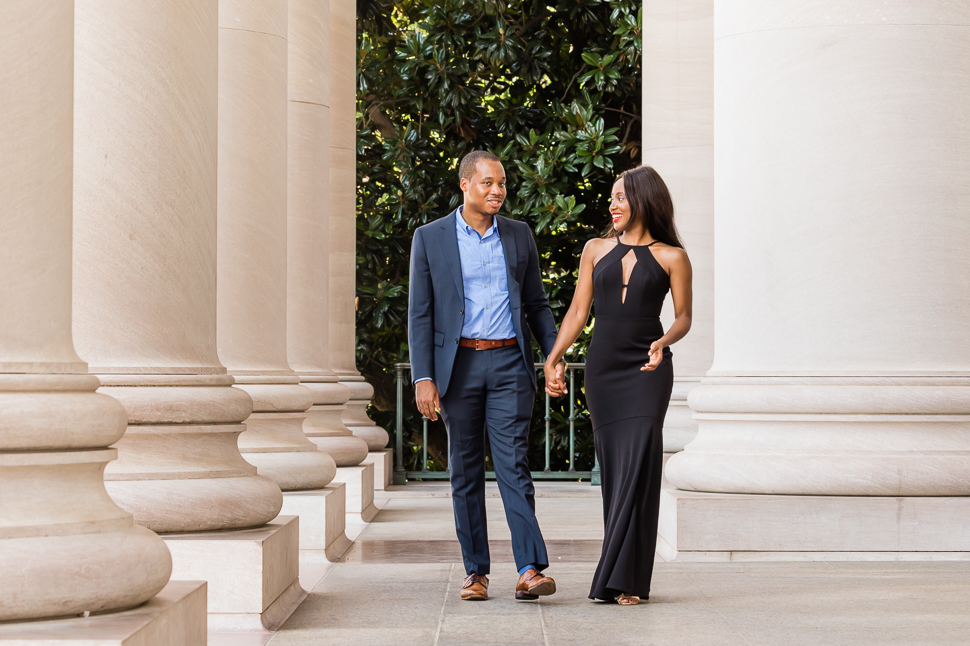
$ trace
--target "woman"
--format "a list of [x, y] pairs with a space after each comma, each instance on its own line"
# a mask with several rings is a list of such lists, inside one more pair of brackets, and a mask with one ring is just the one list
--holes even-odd
[[[583, 251], [575, 295], [561, 327], [552, 352], [544, 364], [548, 394], [558, 397], [567, 391], [558, 362], [582, 332], [594, 301], [596, 305], [595, 327], [586, 362], [585, 389], [594, 431], [595, 447], [601, 470], [605, 533], [602, 551], [589, 597], [633, 606], [648, 597], [655, 553], [663, 455], [662, 427], [673, 384], [672, 355], [668, 347], [685, 336], [691, 325], [691, 266], [674, 225], [672, 199], [663, 181], [653, 168], [640, 166], [622, 173], [613, 186], [610, 208], [612, 227], [605, 237], [588, 241]], [[665, 334], [659, 318], [667, 290], [671, 290], [676, 318]]]

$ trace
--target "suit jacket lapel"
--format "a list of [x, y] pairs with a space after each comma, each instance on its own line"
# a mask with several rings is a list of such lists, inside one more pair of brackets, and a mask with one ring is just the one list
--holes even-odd
[[517, 314], [521, 305], [521, 299], [520, 286], [515, 277], [517, 266], [517, 246], [513, 230], [506, 218], [497, 215], [498, 221], [498, 227], [507, 267], [507, 282], [510, 305], [512, 309], [512, 323], [517, 337], [522, 341], [521, 318]]
[[496, 216], [498, 224], [498, 229], [504, 252], [508, 273], [508, 280], [510, 287], [514, 281], [515, 271], [517, 267], [517, 248], [515, 238], [507, 221], [504, 217]]
[[441, 226], [443, 230], [443, 251], [453, 277], [462, 303], [464, 303], [463, 277], [461, 265], [456, 226], [457, 210], [456, 210], [441, 220]]

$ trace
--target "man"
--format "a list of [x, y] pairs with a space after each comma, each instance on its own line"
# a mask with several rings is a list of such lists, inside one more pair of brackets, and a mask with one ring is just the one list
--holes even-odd
[[490, 567], [485, 508], [485, 433], [487, 429], [496, 475], [511, 532], [514, 556], [520, 574], [514, 598], [527, 601], [556, 592], [555, 581], [541, 574], [549, 562], [534, 511], [534, 489], [527, 459], [528, 437], [536, 386], [530, 330], [546, 354], [552, 349], [558, 331], [542, 285], [535, 242], [527, 225], [497, 215], [506, 197], [506, 175], [498, 156], [477, 150], [463, 157], [458, 171], [464, 203], [450, 215], [418, 228], [413, 236], [409, 302], [409, 348], [418, 409], [433, 421], [439, 409], [451, 440], [449, 458], [456, 526], [467, 576], [460, 594], [463, 600], [486, 600]]

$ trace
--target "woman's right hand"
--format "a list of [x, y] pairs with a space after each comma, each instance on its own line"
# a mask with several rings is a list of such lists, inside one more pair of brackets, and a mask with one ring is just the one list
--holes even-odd
[[551, 396], [560, 397], [568, 393], [565, 383], [565, 374], [564, 365], [561, 361], [551, 365], [547, 362], [543, 367], [545, 379], [545, 392]]

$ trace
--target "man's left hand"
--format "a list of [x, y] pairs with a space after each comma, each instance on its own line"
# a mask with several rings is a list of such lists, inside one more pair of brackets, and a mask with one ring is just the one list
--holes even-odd
[[560, 397], [568, 393], [564, 378], [566, 366], [565, 361], [559, 361], [554, 366], [544, 365], [544, 371], [546, 383], [545, 390], [549, 396]]

